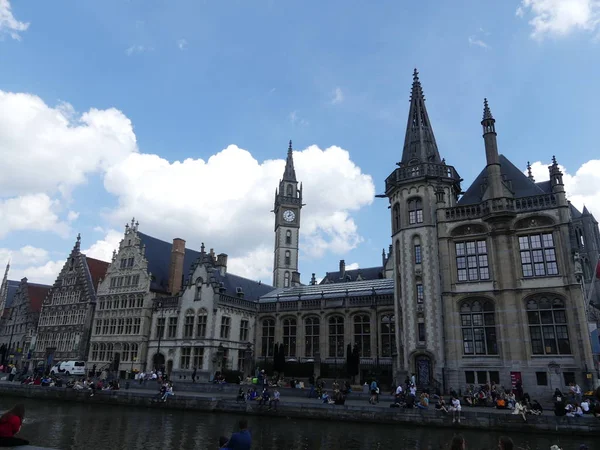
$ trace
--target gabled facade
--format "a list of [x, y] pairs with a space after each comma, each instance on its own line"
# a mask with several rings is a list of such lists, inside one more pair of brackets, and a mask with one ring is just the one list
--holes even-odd
[[135, 370], [145, 370], [148, 352], [148, 344], [155, 298], [166, 297], [178, 294], [181, 289], [184, 272], [188, 270], [198, 253], [185, 249], [185, 241], [175, 238], [172, 243], [165, 242], [137, 231], [139, 224], [132, 220], [131, 224], [126, 224], [124, 236], [114, 253], [105, 277], [99, 284], [97, 292], [97, 304], [92, 329], [88, 365], [95, 365], [97, 370], [107, 369], [117, 373], [123, 377]]
[[200, 254], [189, 269], [183, 290], [177, 296], [158, 298], [154, 300], [153, 317], [147, 362], [147, 366], [165, 371], [175, 380], [189, 380], [195, 369], [199, 379], [207, 381], [216, 371], [231, 370], [248, 371], [252, 369], [252, 347], [255, 341], [255, 325], [258, 312], [258, 300], [260, 296], [273, 290], [271, 286], [240, 277], [227, 271], [227, 254], [216, 255], [212, 249], [207, 253], [202, 243]]
[[29, 366], [31, 361], [30, 346], [35, 334], [43, 301], [51, 286], [29, 283], [27, 278], [23, 278], [15, 289], [10, 289], [12, 283], [8, 281], [9, 294], [13, 292], [9, 307], [4, 309], [2, 323], [0, 342], [6, 346], [5, 361], [16, 364], [19, 369]]
[[81, 238], [78, 234], [76, 242], [62, 269], [53, 285], [44, 300], [38, 323], [36, 339], [32, 346], [32, 353], [35, 360], [44, 361], [46, 366], [51, 366], [56, 361], [87, 360], [89, 349], [92, 322], [97, 300], [96, 291], [99, 283], [105, 276], [109, 263], [88, 257], [81, 252], [80, 243]]

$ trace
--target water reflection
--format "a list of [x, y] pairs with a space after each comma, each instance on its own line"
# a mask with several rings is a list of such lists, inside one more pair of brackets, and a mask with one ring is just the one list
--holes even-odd
[[[154, 408], [113, 407], [91, 403], [81, 404], [31, 400], [24, 400], [26, 407], [26, 420], [22, 430], [23, 437], [30, 439], [33, 444], [68, 450], [89, 449], [92, 441], [94, 448], [108, 448], [116, 450], [172, 450], [217, 449], [219, 435], [230, 435], [241, 416], [163, 410], [158, 406]], [[452, 429], [435, 429], [382, 425], [294, 420], [286, 418], [264, 418], [247, 416], [254, 439], [253, 448], [263, 450], [348, 450], [429, 449], [433, 450], [446, 449], [454, 433]], [[590, 449], [600, 448], [600, 439], [564, 437], [526, 434], [511, 434], [518, 447], [533, 450], [548, 450], [552, 444], [558, 444], [565, 450], [578, 450], [581, 443], [586, 443]], [[469, 450], [496, 449], [499, 434], [482, 431], [462, 431], [467, 441]], [[19, 399], [1, 398], [0, 410], [6, 410]]]

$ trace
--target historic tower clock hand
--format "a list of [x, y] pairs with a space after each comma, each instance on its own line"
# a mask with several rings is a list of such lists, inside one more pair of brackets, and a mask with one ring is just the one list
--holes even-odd
[[287, 222], [293, 222], [295, 219], [295, 215], [294, 211], [290, 210], [286, 210], [283, 214], [283, 219]]

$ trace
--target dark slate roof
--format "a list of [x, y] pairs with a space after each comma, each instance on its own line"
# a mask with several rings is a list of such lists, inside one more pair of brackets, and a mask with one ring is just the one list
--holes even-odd
[[15, 294], [18, 288], [20, 283], [19, 281], [11, 280], [7, 280], [7, 300], [6, 298], [5, 308], [7, 308], [11, 307]]
[[[145, 256], [148, 262], [148, 271], [153, 275], [153, 279], [151, 283], [151, 291], [168, 292], [168, 287], [170, 263], [171, 257], [172, 243], [163, 241], [145, 234], [137, 232], [143, 245], [145, 245]], [[189, 273], [189, 270], [194, 261], [200, 256], [199, 252], [186, 248], [185, 252], [183, 272], [184, 276]]]
[[104, 278], [108, 267], [110, 263], [85, 256], [86, 260], [93, 286], [96, 291], [100, 280]]
[[574, 207], [570, 201], [569, 203], [568, 203], [572, 219], [576, 219], [581, 217], [582, 215], [582, 214], [575, 206]]
[[[536, 183], [532, 181], [519, 169], [503, 155], [499, 155], [499, 159], [501, 168], [501, 173], [506, 180], [511, 182], [511, 188], [515, 198], [519, 198], [546, 194], [547, 192], [540, 186], [544, 183]], [[479, 204], [482, 200], [484, 193], [483, 186], [488, 173], [485, 167], [456, 204], [460, 205]]]
[[537, 186], [544, 191], [544, 193], [548, 194], [552, 193], [552, 186], [550, 181], [548, 180], [544, 181], [535, 183], [536, 185]]
[[233, 296], [237, 296], [237, 288], [241, 288], [244, 295], [244, 299], [253, 301], [257, 301], [261, 296], [265, 295], [274, 290], [274, 287], [271, 286], [258, 281], [251, 280], [231, 273], [226, 273], [222, 276], [217, 268], [210, 274], [215, 277], [216, 282], [222, 283], [226, 294]]
[[329, 299], [338, 299], [346, 296], [353, 297], [371, 295], [374, 288], [377, 295], [394, 293], [394, 279], [377, 279], [375, 280], [357, 281], [342, 283], [337, 283], [313, 285], [303, 285], [290, 288], [281, 288], [274, 290], [260, 298], [260, 302], [264, 303], [278, 301], [297, 301], [299, 294], [302, 300], [307, 300], [324, 298]]
[[341, 278], [340, 271], [332, 272], [328, 272], [321, 282], [318, 284], [342, 283], [350, 281], [357, 281], [359, 273], [363, 281], [364, 280], [375, 280], [384, 278], [384, 269], [381, 265], [376, 267], [361, 268], [350, 270], [346, 270], [344, 279]]

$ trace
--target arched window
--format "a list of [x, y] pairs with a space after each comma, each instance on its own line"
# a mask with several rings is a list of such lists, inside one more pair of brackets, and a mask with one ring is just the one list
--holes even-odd
[[571, 354], [566, 315], [565, 304], [561, 298], [542, 295], [537, 295], [527, 300], [526, 306], [531, 340], [532, 354], [539, 355]]
[[285, 253], [285, 257], [284, 262], [285, 260], [285, 265], [288, 266], [291, 264], [291, 252], [288, 250], [286, 250]]
[[286, 318], [283, 322], [283, 337], [284, 353], [286, 357], [296, 357], [296, 336], [297, 324], [296, 319], [292, 318]]
[[497, 339], [495, 323], [495, 315], [494, 306], [492, 302], [488, 300], [466, 300], [461, 304], [460, 311], [461, 323], [463, 342], [463, 350], [465, 355], [494, 355], [498, 354]]
[[290, 287], [290, 274], [287, 270], [284, 274], [284, 288], [286, 288]]
[[395, 316], [392, 314], [388, 314], [381, 317], [381, 355], [384, 357], [390, 357], [396, 352], [395, 329]]
[[93, 343], [92, 345], [91, 358], [89, 358], [93, 361], [98, 361], [98, 351], [99, 347], [97, 343]]
[[423, 222], [423, 211], [422, 202], [420, 198], [416, 198], [408, 201], [409, 219], [409, 224], [415, 224]]
[[340, 316], [334, 316], [329, 319], [329, 357], [336, 357], [334, 358], [344, 357], [344, 318]]
[[365, 357], [371, 357], [370, 325], [370, 316], [363, 314], [354, 316], [354, 341], [358, 348], [360, 356]]
[[288, 184], [287, 187], [286, 195], [289, 197], [293, 197], [293, 186], [290, 184]]
[[305, 320], [305, 357], [315, 357], [318, 350], [319, 350], [320, 336], [320, 323], [318, 317], [310, 317]]
[[273, 356], [274, 342], [275, 327], [275, 323], [274, 319], [264, 319], [262, 323], [262, 347], [261, 345], [262, 352], [262, 356], [268, 357]]
[[194, 328], [195, 314], [194, 310], [190, 309], [189, 308], [186, 312], [184, 322], [184, 338], [188, 338], [188, 339], [193, 337]]
[[203, 309], [201, 309], [198, 314], [197, 332], [196, 335], [197, 338], [205, 338], [206, 336], [207, 322], [207, 311]]
[[124, 343], [122, 347], [121, 357], [121, 361], [126, 362], [124, 361], [129, 361], [129, 355], [130, 357], [129, 349], [129, 345], [128, 343]]
[[286, 244], [291, 245], [292, 241], [292, 234], [291, 230], [286, 230], [286, 235], [285, 240]]
[[396, 203], [393, 208], [393, 223], [392, 227], [394, 232], [398, 231], [400, 228], [400, 207], [398, 203]]

